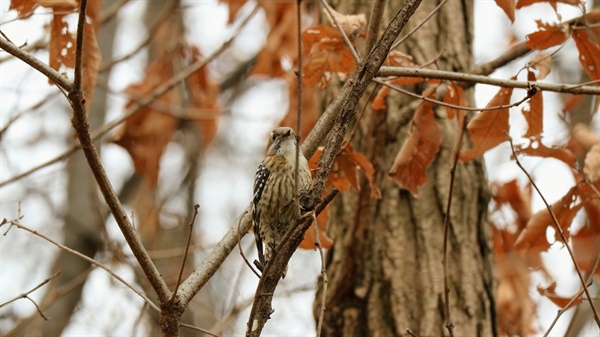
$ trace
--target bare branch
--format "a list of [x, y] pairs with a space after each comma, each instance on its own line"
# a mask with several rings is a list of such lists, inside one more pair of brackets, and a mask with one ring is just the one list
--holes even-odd
[[371, 12], [369, 20], [369, 25], [365, 44], [365, 48], [364, 55], [368, 55], [368, 54], [372, 49], [377, 39], [385, 7], [386, 0], [374, 0], [371, 8]]
[[478, 84], [486, 84], [505, 87], [522, 88], [526, 89], [533, 84], [543, 91], [549, 91], [565, 93], [577, 94], [600, 95], [600, 86], [581, 86], [578, 84], [554, 84], [542, 82], [532, 82], [491, 78], [486, 76], [437, 70], [411, 68], [391, 67], [383, 66], [377, 76], [415, 77], [441, 79]]
[[171, 297], [171, 302], [173, 302], [176, 296], [179, 286], [181, 283], [182, 275], [185, 268], [185, 265], [187, 258], [193, 232], [194, 223], [198, 214], [198, 210], [200, 206], [197, 203], [194, 207], [194, 212], [192, 218], [190, 222], [189, 227], [187, 242], [185, 248], [185, 252], [183, 256], [182, 263], [173, 295]]
[[107, 204], [111, 211], [128, 244], [157, 295], [161, 303], [166, 303], [170, 296], [170, 292], [165, 282], [145, 249], [137, 232], [131, 223], [118, 198], [108, 178], [90, 134], [89, 125], [86, 114], [85, 101], [81, 85], [81, 61], [84, 35], [85, 13], [87, 0], [81, 0], [77, 36], [76, 63], [74, 84], [68, 95], [69, 100], [73, 108], [72, 123], [76, 132], [89, 165]]
[[72, 89], [72, 85], [70, 81], [61, 75], [56, 71], [29, 53], [24, 51], [15, 45], [4, 38], [0, 38], [0, 47], [9, 53], [18, 58], [32, 67], [44, 75], [48, 78], [58, 86], [66, 91], [70, 91]]
[[[61, 244], [45, 235], [38, 232], [28, 227], [23, 225], [17, 220], [10, 222], [11, 227], [14, 226], [18, 228], [29, 232], [54, 245], [60, 249], [66, 252], [74, 255], [84, 260], [89, 263], [98, 267], [104, 270], [120, 282], [139, 296], [152, 308], [157, 311], [159, 311], [158, 306], [153, 303], [142, 291], [138, 290], [132, 285], [126, 281], [104, 264], [93, 259], [81, 253]], [[5, 233], [2, 235], [6, 235], [6, 231]]]
[[35, 301], [28, 296], [30, 294], [43, 286], [53, 279], [57, 277], [61, 272], [62, 271], [58, 271], [51, 276], [46, 279], [30, 290], [12, 299], [1, 304], [0, 303], [0, 308], [1, 308], [6, 305], [15, 301], [22, 298], [30, 300], [33, 303], [41, 317], [45, 320], [48, 320], [48, 317], [46, 317]]

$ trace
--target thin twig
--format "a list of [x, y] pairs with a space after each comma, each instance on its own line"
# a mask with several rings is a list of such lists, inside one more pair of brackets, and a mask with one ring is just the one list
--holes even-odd
[[[450, 306], [450, 301], [449, 296], [450, 290], [449, 286], [448, 263], [448, 242], [451, 213], [451, 208], [453, 197], [453, 191], [458, 161], [462, 144], [463, 135], [466, 128], [466, 113], [462, 117], [462, 121], [459, 121], [460, 131], [457, 137], [453, 151], [453, 158], [452, 167], [450, 171], [450, 181], [446, 211], [444, 217], [444, 227], [443, 250], [443, 261], [442, 259], [444, 278], [444, 308], [446, 320], [445, 326], [448, 330], [450, 336], [454, 336], [453, 330], [455, 325], [452, 320]], [[457, 119], [460, 118], [457, 114]]]
[[374, 45], [377, 40], [385, 7], [386, 0], [374, 0], [371, 9], [371, 13], [369, 19], [369, 23], [365, 47], [364, 55], [368, 55], [368, 54], [372, 49]]
[[260, 279], [260, 274], [254, 268], [245, 255], [241, 246], [242, 231], [240, 229], [241, 220], [247, 212], [247, 209], [238, 219], [237, 223], [237, 227], [238, 231], [237, 232], [239, 236], [237, 240], [237, 244], [239, 249], [240, 254], [248, 267], [249, 267], [256, 276]]
[[55, 84], [66, 91], [70, 91], [72, 89], [72, 85], [70, 81], [66, 78], [61, 75], [55, 70], [51, 68], [46, 64], [31, 54], [21, 49], [17, 46], [7, 40], [3, 38], [0, 38], [0, 47], [12, 55], [18, 58], [32, 67], [44, 75], [48, 78]]
[[565, 236], [561, 226], [551, 206], [550, 206], [532, 178], [522, 165], [519, 160], [516, 153], [513, 142], [511, 137], [507, 134], [507, 137], [511, 147], [512, 154], [515, 159], [517, 165], [524, 173], [544, 203], [553, 221], [553, 224], [569, 254], [577, 273], [579, 279], [591, 308], [597, 325], [600, 327], [600, 316], [599, 316], [588, 289], [587, 284], [583, 278], [580, 268], [575, 258], [572, 250]]
[[316, 216], [313, 212], [313, 226], [315, 238], [315, 245], [319, 251], [321, 266], [321, 271], [323, 286], [322, 285], [321, 303], [318, 321], [317, 326], [317, 332], [316, 337], [320, 337], [322, 329], [324, 316], [326, 308], [326, 299], [328, 284], [328, 278], [326, 268], [325, 258], [320, 240], [319, 235], [318, 225]]
[[294, 179], [294, 194], [295, 216], [297, 218], [301, 215], [300, 204], [300, 181], [299, 174], [300, 152], [301, 128], [301, 120], [303, 105], [303, 77], [302, 42], [301, 36], [302, 30], [302, 25], [301, 0], [296, 0], [297, 28], [297, 59], [298, 69], [296, 74], [297, 76], [297, 82], [298, 92], [296, 117], [297, 121], [296, 131], [295, 154]]
[[400, 87], [386, 82], [376, 78], [372, 81], [381, 84], [394, 90], [409, 96], [428, 102], [441, 106], [468, 111], [488, 111], [500, 109], [516, 107], [528, 100], [531, 97], [527, 95], [522, 99], [514, 103], [503, 105], [481, 108], [474, 108], [466, 106], [460, 106], [444, 102], [427, 97], [423, 95], [417, 94], [410, 91], [404, 89]]
[[600, 95], [600, 86], [582, 86], [570, 84], [554, 84], [542, 82], [519, 81], [515, 80], [499, 79], [491, 78], [486, 76], [438, 70], [411, 68], [394, 67], [382, 66], [377, 76], [385, 77], [389, 76], [406, 77], [416, 77], [437, 79], [450, 80], [478, 84], [487, 84], [497, 86], [527, 89], [529, 86], [534, 85], [545, 91], [551, 91], [555, 92], [577, 94]]
[[18, 296], [13, 299], [0, 304], [0, 308], [1, 308], [6, 305], [15, 301], [22, 298], [30, 300], [33, 303], [41, 317], [45, 320], [49, 320], [49, 318], [48, 317], [44, 315], [43, 311], [39, 307], [35, 301], [28, 296], [30, 294], [46, 284], [58, 276], [61, 272], [62, 271], [58, 271], [46, 279], [30, 290]]
[[[79, 252], [61, 244], [45, 235], [38, 232], [28, 227], [23, 225], [17, 220], [10, 222], [11, 227], [14, 226], [18, 228], [29, 232], [54, 245], [60, 249], [66, 252], [74, 255], [84, 260], [89, 263], [98, 267], [104, 270], [120, 282], [139, 296], [152, 308], [157, 311], [161, 311], [160, 310], [157, 305], [154, 304], [142, 291], [138, 290], [132, 285], [126, 281], [104, 264], [93, 259]], [[3, 235], [7, 235], [6, 231]]]
[[180, 323], [180, 327], [186, 328], [192, 330], [198, 331], [211, 336], [216, 337], [220, 337], [220, 335], [216, 334], [213, 333], [205, 329], [192, 325], [184, 323]]
[[156, 33], [161, 26], [167, 19], [172, 13], [177, 6], [179, 0], [170, 0], [161, 10], [161, 11], [151, 24], [149, 29], [144, 40], [130, 52], [124, 55], [105, 61], [101, 64], [99, 68], [99, 72], [103, 72], [110, 69], [115, 65], [130, 58], [135, 55], [147, 45], [149, 44], [156, 35]]
[[443, 5], [447, 2], [447, 0], [443, 0], [440, 4], [433, 9], [431, 13], [429, 13], [427, 17], [426, 17], [416, 26], [408, 33], [395, 43], [392, 47], [392, 49], [394, 49], [404, 42], [406, 40], [409, 38], [420, 28], [436, 13], [440, 10]]
[[169, 300], [170, 292], [162, 276], [149, 256], [142, 243], [138, 233], [131, 223], [107, 175], [90, 134], [90, 128], [88, 123], [84, 96], [81, 87], [81, 65], [87, 0], [81, 0], [77, 34], [76, 60], [74, 78], [74, 83], [68, 96], [73, 112], [71, 121], [81, 145], [89, 166], [104, 198], [110, 209], [123, 235], [136, 258], [149, 282], [155, 291], [160, 302], [165, 303]]
[[361, 63], [361, 59], [353, 45], [350, 41], [346, 33], [339, 22], [333, 14], [331, 7], [329, 5], [326, 0], [320, 0], [323, 6], [334, 23], [338, 29], [347, 46], [351, 52], [356, 63], [357, 64]]
[[173, 302], [177, 294], [178, 289], [180, 284], [187, 259], [188, 254], [192, 236], [193, 236], [193, 229], [196, 218], [198, 214], [199, 204], [194, 204], [194, 212], [191, 220], [189, 224], [189, 230], [186, 244], [185, 248], [185, 252], [182, 261], [182, 263], [178, 277], [175, 289], [173, 293], [170, 301]]

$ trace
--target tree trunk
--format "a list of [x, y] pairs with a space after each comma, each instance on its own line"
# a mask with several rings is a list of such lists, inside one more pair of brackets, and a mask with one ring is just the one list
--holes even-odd
[[[368, 183], [363, 182], [361, 192], [343, 192], [331, 207], [329, 233], [335, 243], [326, 256], [329, 287], [326, 297], [323, 336], [407, 336], [407, 328], [421, 336], [449, 335], [445, 326], [443, 256], [444, 218], [449, 192], [452, 150], [459, 132], [456, 120], [449, 120], [443, 108], [436, 111], [436, 118], [442, 133], [440, 151], [427, 170], [427, 181], [420, 189], [419, 198], [413, 197], [386, 176], [411, 127], [412, 110], [407, 108], [412, 99], [397, 93], [390, 93], [385, 111], [366, 110], [358, 124], [353, 143], [355, 150], [364, 153], [376, 168], [376, 184], [381, 190], [382, 200], [371, 199]], [[452, 201], [448, 247], [449, 294], [450, 310], [456, 336], [496, 336], [494, 293], [491, 259], [491, 234], [487, 220], [488, 195], [483, 166], [479, 160], [464, 165], [458, 164]], [[412, 56], [416, 64], [424, 64], [443, 52], [436, 63], [440, 69], [463, 71], [472, 65], [472, 39], [473, 1], [449, 0], [435, 16], [400, 47], [403, 52]], [[406, 34], [436, 7], [440, 1], [424, 1], [401, 35]], [[359, 8], [344, 8], [348, 6], [357, 6], [355, 2], [340, 1], [335, 10], [344, 13], [370, 13], [370, 1], [362, 0]], [[388, 15], [394, 14], [402, 3], [388, 0]], [[316, 297], [314, 310], [317, 320], [322, 303], [320, 289]], [[366, 94], [360, 106], [370, 103]], [[415, 92], [420, 93], [425, 87], [417, 87]]]

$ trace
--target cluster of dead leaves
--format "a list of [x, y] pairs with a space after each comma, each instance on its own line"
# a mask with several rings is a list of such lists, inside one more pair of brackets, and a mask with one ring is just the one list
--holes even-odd
[[[207, 145], [211, 142], [216, 134], [216, 119], [219, 114], [219, 87], [209, 77], [206, 67], [202, 67], [185, 79], [188, 101], [183, 105], [183, 93], [178, 93], [176, 89], [171, 89], [159, 96], [151, 103], [135, 111], [121, 126], [113, 136], [112, 141], [126, 149], [129, 153], [133, 160], [135, 170], [144, 177], [150, 187], [154, 187], [158, 181], [160, 159], [164, 150], [171, 140], [180, 123], [182, 118], [190, 119], [197, 128], [203, 144]], [[183, 64], [193, 64], [201, 60], [201, 53], [197, 47], [189, 45], [183, 45], [170, 50], [165, 50], [147, 66], [144, 79], [139, 83], [130, 86], [125, 90], [131, 98], [125, 107], [130, 107], [151, 93], [174, 76], [176, 63]], [[183, 115], [175, 113], [182, 110]]]
[[[49, 26], [50, 34], [48, 47], [49, 51], [49, 66], [62, 73], [67, 77], [66, 70], [75, 68], [75, 58], [76, 40], [74, 31], [70, 30], [69, 24], [65, 19], [69, 14], [64, 13], [75, 12], [79, 5], [79, 1], [73, 0], [11, 0], [9, 10], [15, 10], [22, 18], [30, 15], [39, 6], [52, 9], [53, 13], [53, 18]], [[101, 6], [101, 1], [90, 1], [86, 12], [87, 18], [85, 25], [82, 60], [82, 87], [84, 91], [87, 106], [88, 110], [92, 100], [98, 74], [101, 57], [96, 35]]]
[[[549, 211], [545, 208], [535, 213], [531, 212], [531, 185], [519, 186], [516, 179], [502, 184], [493, 183], [491, 188], [494, 193], [491, 214], [492, 219], [506, 219], [504, 223], [492, 223], [494, 234], [494, 249], [496, 273], [499, 279], [499, 286], [497, 296], [497, 310], [501, 312], [499, 326], [508, 335], [526, 335], [532, 332], [533, 312], [529, 295], [532, 268], [544, 270], [540, 254], [548, 250], [551, 244], [546, 237], [546, 228], [555, 226]], [[600, 197], [596, 195], [592, 187], [582, 179], [561, 198], [551, 205], [552, 209], [561, 228], [573, 249], [577, 263], [585, 275], [589, 275], [592, 270], [594, 260], [600, 253]], [[572, 298], [556, 295], [554, 283], [548, 288], [538, 287], [539, 292], [563, 309]], [[585, 224], [571, 236], [573, 219], [579, 211], [585, 212]], [[507, 220], [512, 216], [501, 216], [503, 210], [512, 213], [513, 220]], [[555, 242], [563, 242], [556, 230]], [[600, 270], [596, 270], [596, 275], [600, 275]], [[600, 187], [598, 182], [594, 188]], [[550, 274], [545, 273], [548, 279]], [[580, 303], [580, 299], [574, 303]]]

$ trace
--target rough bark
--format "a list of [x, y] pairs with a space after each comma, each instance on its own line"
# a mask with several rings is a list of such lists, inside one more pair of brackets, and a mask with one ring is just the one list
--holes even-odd
[[[345, 192], [335, 201], [330, 213], [329, 234], [336, 241], [326, 257], [329, 280], [323, 331], [323, 336], [407, 336], [407, 328], [422, 336], [447, 335], [444, 313], [443, 244], [445, 207], [448, 200], [452, 149], [458, 134], [457, 122], [448, 119], [444, 110], [437, 110], [436, 117], [443, 135], [440, 152], [427, 171], [427, 182], [420, 189], [420, 196], [416, 199], [387, 178], [387, 173], [409, 130], [412, 112], [402, 108], [407, 106], [411, 99], [391, 93], [386, 111], [365, 111], [353, 143], [355, 150], [364, 153], [373, 163], [377, 172], [376, 182], [382, 193], [382, 200], [371, 199], [368, 184], [364, 183], [360, 192]], [[482, 162], [475, 161], [457, 168], [451, 213], [448, 262], [451, 312], [456, 336], [491, 336], [496, 334], [493, 279], [491, 264], [491, 236], [486, 219], [488, 196]], [[436, 57], [441, 51], [446, 50], [436, 64], [443, 70], [465, 70], [472, 66], [472, 35], [473, 1], [449, 0], [440, 12], [399, 48], [422, 64]], [[401, 35], [409, 31], [438, 5], [439, 1], [424, 1]], [[337, 8], [342, 14], [355, 10], [368, 14], [369, 0], [358, 3], [340, 1]], [[317, 293], [315, 304], [315, 316], [319, 313], [321, 293]], [[394, 13], [399, 3], [388, 0], [389, 12]]]

